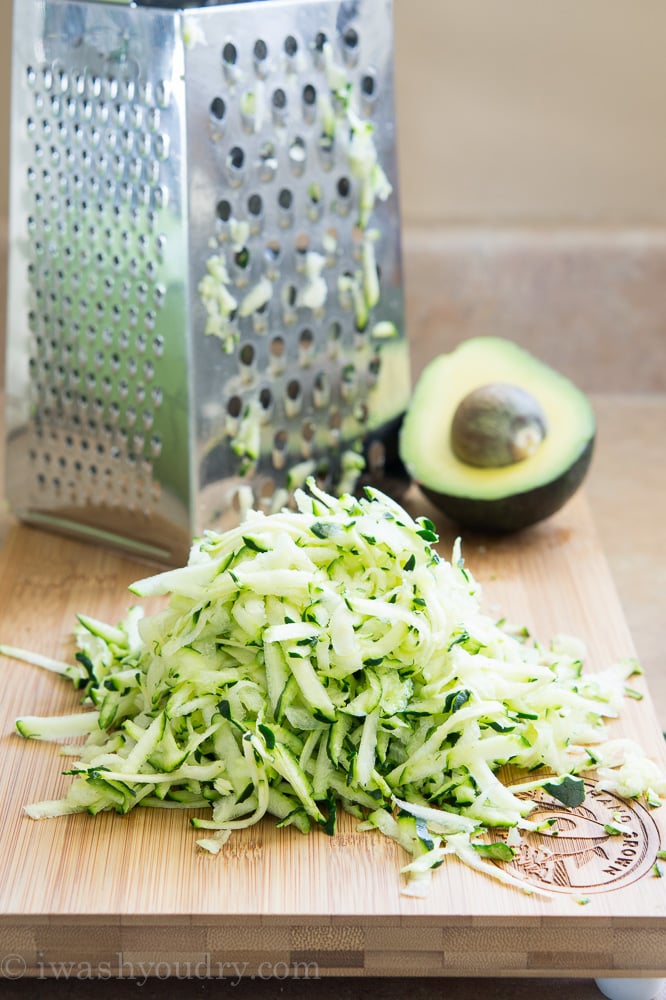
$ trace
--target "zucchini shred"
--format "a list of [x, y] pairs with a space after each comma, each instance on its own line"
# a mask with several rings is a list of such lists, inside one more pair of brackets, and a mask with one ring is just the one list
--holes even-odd
[[[535, 805], [524, 792], [539, 787], [567, 805], [576, 805], [584, 774], [593, 772], [601, 788], [657, 806], [666, 795], [666, 777], [633, 741], [611, 738], [606, 720], [619, 716], [629, 675], [641, 671], [634, 659], [624, 659], [600, 672], [584, 672], [584, 644], [563, 634], [544, 645], [483, 612], [480, 587], [463, 562], [460, 540], [455, 541], [450, 562], [436, 553], [436, 527], [425, 517], [414, 518], [393, 499], [369, 487], [361, 497], [327, 495], [311, 481], [294, 493], [295, 507], [267, 515], [250, 509], [241, 525], [222, 533], [207, 530], [193, 544], [187, 565], [136, 581], [129, 589], [139, 599], [164, 595], [165, 607], [149, 616], [136, 604], [116, 626], [79, 614], [74, 634], [78, 649], [73, 663], [64, 663], [4, 645], [0, 653], [55, 671], [79, 687], [86, 712], [60, 718], [25, 716], [16, 722], [23, 737], [59, 741], [63, 753], [74, 758], [65, 798], [28, 805], [25, 811], [34, 818], [111, 810], [126, 813], [138, 806], [189, 810], [200, 848], [217, 854], [231, 833], [268, 817], [305, 833], [316, 827], [334, 835], [339, 808], [357, 817], [360, 829], [380, 831], [407, 851], [402, 892], [425, 896], [433, 873], [449, 854], [501, 881], [532, 892], [505, 867], [522, 835], [539, 828], [528, 816]], [[529, 780], [506, 784], [501, 769], [508, 764]]]

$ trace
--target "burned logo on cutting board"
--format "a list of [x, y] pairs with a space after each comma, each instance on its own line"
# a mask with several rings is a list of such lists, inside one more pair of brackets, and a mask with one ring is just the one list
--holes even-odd
[[520, 796], [535, 801], [535, 807], [529, 815], [530, 820], [542, 826], [541, 831], [524, 831], [514, 850], [514, 859], [502, 866], [523, 881], [551, 891], [592, 893], [614, 889], [630, 884], [650, 872], [654, 865], [660, 845], [660, 835], [654, 820], [646, 808], [634, 801], [630, 802], [586, 779], [584, 801], [576, 807], [565, 807], [544, 790], [530, 791]]

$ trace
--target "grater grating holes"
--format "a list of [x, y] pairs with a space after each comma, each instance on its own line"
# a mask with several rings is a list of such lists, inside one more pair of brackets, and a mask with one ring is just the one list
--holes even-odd
[[287, 458], [288, 444], [289, 444], [287, 432], [283, 429], [279, 429], [274, 433], [273, 440], [273, 446], [271, 458], [274, 470], [282, 470], [285, 466]]
[[274, 409], [274, 399], [272, 391], [269, 387], [263, 387], [260, 391], [258, 396], [259, 402], [262, 412], [262, 422], [267, 423], [273, 415]]
[[256, 39], [253, 49], [253, 55], [256, 62], [261, 63], [265, 62], [268, 56], [268, 47], [264, 39]]
[[228, 66], [235, 66], [237, 59], [237, 50], [233, 42], [227, 42], [222, 49], [222, 61]]
[[307, 164], [307, 149], [305, 141], [301, 136], [296, 136], [291, 143], [289, 147], [289, 160], [292, 173], [297, 176], [301, 176], [305, 171]]
[[319, 371], [314, 378], [312, 394], [314, 409], [324, 409], [328, 407], [330, 400], [330, 381], [327, 373], [323, 371]]
[[247, 203], [248, 213], [253, 216], [258, 217], [262, 214], [263, 208], [263, 200], [259, 194], [252, 194], [249, 198]]
[[276, 149], [274, 144], [270, 142], [264, 142], [259, 150], [259, 158], [260, 164], [259, 175], [261, 180], [265, 183], [271, 182], [277, 173], [277, 164]]
[[[28, 182], [34, 193], [27, 225], [33, 241], [33, 258], [27, 270], [34, 301], [46, 304], [46, 311], [31, 309], [34, 340], [29, 362], [36, 410], [72, 426], [80, 437], [82, 447], [89, 448], [94, 436], [116, 426], [118, 439], [127, 440], [122, 424], [136, 422], [136, 412], [129, 402], [133, 391], [137, 402], [146, 398], [145, 386], [137, 380], [140, 375], [149, 381], [156, 377], [154, 364], [164, 353], [159, 337], [153, 341], [153, 360], [141, 368], [131, 358], [119, 386], [102, 369], [117, 364], [106, 356], [115, 339], [120, 350], [131, 352], [136, 331], [153, 329], [165, 300], [164, 288], [156, 288], [152, 303], [147, 303], [157, 272], [156, 262], [165, 252], [165, 238], [159, 233], [152, 243], [145, 234], [155, 228], [156, 211], [165, 208], [169, 194], [154, 161], [142, 162], [152, 152], [158, 160], [168, 154], [168, 134], [159, 131], [161, 109], [169, 106], [168, 87], [137, 89], [133, 81], [104, 80], [87, 70], [68, 74], [45, 65], [40, 74], [29, 66], [27, 74], [37, 112], [49, 112], [51, 119], [43, 115], [38, 128], [34, 113], [26, 117], [26, 131], [33, 141], [33, 160], [44, 163], [40, 188], [53, 190], [48, 203], [36, 187], [37, 173], [34, 166], [28, 167]], [[71, 368], [71, 346], [63, 342], [63, 337], [86, 337], [94, 348], [90, 357], [78, 350], [80, 368]], [[35, 266], [45, 255], [71, 262], [67, 272], [59, 269], [54, 279], [43, 266]], [[131, 447], [155, 458], [162, 443], [135, 435]], [[80, 466], [79, 500], [92, 497], [85, 479], [95, 474], [95, 468]], [[135, 279], [144, 267], [146, 278], [133, 289], [127, 280], [118, 284], [115, 276], [128, 271]], [[118, 151], [111, 162], [106, 151], [117, 149], [111, 120], [124, 126]], [[43, 331], [55, 331], [49, 345], [54, 364], [44, 355]], [[56, 428], [48, 447], [65, 447]], [[120, 186], [107, 176], [102, 189], [100, 175], [113, 168]], [[114, 217], [114, 226], [99, 224], [109, 211]], [[129, 453], [119, 449], [118, 462], [129, 461]], [[162, 405], [160, 393], [153, 393], [153, 407]], [[145, 424], [152, 428], [153, 415], [143, 416]], [[72, 387], [80, 384], [88, 390], [72, 393]], [[45, 300], [41, 285], [51, 288]], [[101, 431], [97, 419], [106, 412]], [[146, 104], [159, 98], [161, 107]]]
[[219, 123], [225, 119], [227, 109], [226, 104], [223, 98], [219, 96], [215, 96], [211, 102], [210, 109], [211, 116]]
[[328, 429], [329, 427], [329, 442], [334, 448], [338, 443], [340, 438], [340, 434], [342, 426], [342, 417], [338, 409], [334, 406], [329, 412]]
[[226, 198], [217, 203], [216, 210], [217, 218], [221, 221], [225, 223], [230, 220], [232, 213], [232, 208], [231, 204]]
[[284, 371], [286, 360], [285, 355], [286, 349], [285, 340], [280, 334], [271, 339], [269, 351], [270, 352], [269, 367], [273, 375], [279, 375]]

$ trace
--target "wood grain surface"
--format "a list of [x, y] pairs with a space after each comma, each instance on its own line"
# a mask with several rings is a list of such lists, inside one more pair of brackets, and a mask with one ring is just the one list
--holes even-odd
[[[654, 874], [656, 851], [666, 846], [666, 810], [612, 801], [592, 790], [586, 801], [601, 822], [607, 809], [623, 809], [633, 835], [595, 842], [590, 852], [577, 847], [559, 860], [559, 874], [521, 872], [526, 887], [551, 878], [552, 899], [503, 886], [453, 860], [435, 873], [431, 895], [423, 901], [401, 894], [400, 866], [408, 859], [380, 833], [358, 833], [353, 819], [343, 816], [336, 836], [276, 829], [270, 820], [234, 835], [216, 858], [195, 849], [196, 836], [182, 811], [138, 809], [128, 815], [81, 815], [35, 822], [22, 812], [28, 802], [61, 795], [68, 781], [56, 745], [25, 741], [14, 732], [17, 715], [75, 712], [79, 698], [66, 681], [31, 666], [4, 659], [0, 733], [3, 766], [0, 772], [0, 953], [19, 956], [29, 974], [44, 976], [65, 960], [122, 973], [129, 963], [198, 963], [215, 977], [225, 962], [245, 963], [245, 973], [272, 965], [321, 975], [520, 976], [666, 975], [666, 879]], [[485, 610], [524, 625], [543, 640], [560, 631], [575, 634], [587, 643], [591, 671], [635, 652], [583, 494], [579, 494], [556, 517], [511, 539], [463, 538], [466, 566], [483, 585]], [[12, 527], [0, 555], [0, 641], [62, 658], [72, 657], [71, 634], [77, 611], [115, 622], [134, 601], [127, 585], [147, 573], [146, 565], [100, 547], [19, 525]], [[612, 733], [633, 737], [666, 769], [665, 745], [642, 677], [636, 679], [643, 700], [629, 700]], [[417, 495], [411, 497], [419, 512], [437, 517]], [[448, 555], [451, 538], [442, 525], [441, 553]]]

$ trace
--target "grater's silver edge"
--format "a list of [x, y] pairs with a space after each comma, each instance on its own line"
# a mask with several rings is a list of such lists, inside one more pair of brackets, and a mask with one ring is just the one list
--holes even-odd
[[19, 512], [21, 522], [35, 527], [53, 530], [70, 537], [85, 541], [99, 541], [113, 549], [120, 550], [131, 555], [139, 555], [161, 563], [167, 562], [171, 563], [181, 553], [175, 553], [169, 549], [151, 545], [125, 535], [118, 534], [101, 528], [88, 525], [78, 521], [74, 522], [64, 518], [31, 510]]

